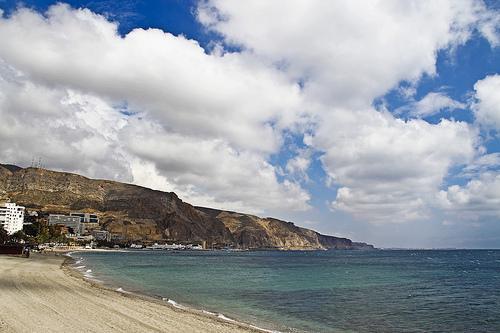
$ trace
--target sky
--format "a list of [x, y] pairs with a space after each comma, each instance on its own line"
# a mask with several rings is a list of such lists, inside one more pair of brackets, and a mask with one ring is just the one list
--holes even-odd
[[46, 168], [121, 181], [177, 193], [181, 199], [192, 204], [280, 218], [323, 233], [369, 242], [379, 247], [445, 248], [500, 248], [500, 3], [493, 1], [466, 0], [362, 1], [283, 0], [268, 1], [196, 0], [67, 1], [0, 1], [0, 161], [26, 167], [39, 158]]

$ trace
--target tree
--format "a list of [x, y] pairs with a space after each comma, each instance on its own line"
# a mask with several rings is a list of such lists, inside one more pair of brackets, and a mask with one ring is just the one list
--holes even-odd
[[18, 230], [20, 231], [17, 231], [13, 234], [10, 237], [10, 241], [13, 242], [18, 243], [26, 240], [26, 236], [24, 232], [22, 230]]
[[45, 226], [42, 226], [37, 236], [36, 237], [37, 243], [41, 244], [49, 242], [51, 238], [49, 227]]
[[35, 237], [39, 234], [41, 230], [41, 225], [39, 221], [34, 220], [30, 223], [32, 224], [26, 224], [23, 228], [23, 230], [27, 236]]
[[9, 236], [7, 232], [3, 227], [3, 225], [0, 225], [0, 244], [5, 244], [5, 242], [7, 242], [9, 238]]

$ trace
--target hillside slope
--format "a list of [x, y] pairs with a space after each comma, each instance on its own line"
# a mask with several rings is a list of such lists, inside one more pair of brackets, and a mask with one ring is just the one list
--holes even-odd
[[79, 175], [36, 168], [20, 168], [10, 165], [6, 167], [0, 164], [0, 199], [4, 198], [36, 210], [53, 213], [67, 213], [71, 211], [96, 212], [100, 217], [102, 229], [121, 235], [128, 240], [158, 241], [162, 240], [183, 241], [205, 241], [209, 244], [230, 245], [241, 248], [321, 249], [325, 248], [346, 249], [371, 247], [363, 243], [354, 243], [348, 239], [322, 235], [314, 231], [296, 226], [292, 223], [270, 218], [261, 218], [251, 215], [193, 206], [180, 200], [175, 193], [157, 191], [139, 186], [111, 181], [90, 179]]
[[262, 218], [252, 215], [226, 211], [203, 207], [195, 207], [220, 221], [232, 232], [235, 243], [240, 247], [257, 248], [275, 248], [298, 249], [316, 249], [320, 248], [329, 249], [373, 249], [373, 246], [363, 243], [352, 242], [350, 239], [324, 235], [312, 230], [295, 226], [292, 222], [288, 222], [273, 218]]

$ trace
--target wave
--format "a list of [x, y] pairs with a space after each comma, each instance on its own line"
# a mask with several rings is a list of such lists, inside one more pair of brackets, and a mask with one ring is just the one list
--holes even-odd
[[223, 314], [219, 313], [218, 315], [217, 313], [217, 318], [221, 319], [225, 321], [232, 322], [236, 322], [235, 320], [228, 317]]
[[270, 330], [266, 329], [253, 325], [249, 325], [249, 327], [250, 327], [257, 330], [267, 333], [282, 333], [282, 332], [274, 330]]
[[[252, 328], [258, 331], [266, 333], [283, 333], [276, 330], [272, 330], [266, 329], [247, 323], [233, 319], [227, 316], [222, 313], [213, 312], [201, 309], [194, 307], [190, 307], [179, 304], [175, 300], [168, 298], [163, 297], [162, 300], [171, 306], [178, 309], [188, 311], [190, 310], [199, 311], [204, 314], [227, 322], [233, 323]], [[83, 270], [87, 266], [82, 265], [77, 267], [73, 266], [72, 268], [78, 270], [83, 273], [84, 278], [101, 284], [105, 284], [106, 282], [95, 278], [95, 277], [92, 273], [92, 269], [88, 269], [83, 272]], [[125, 294], [132, 294], [132, 292], [127, 291], [122, 288], [123, 287], [119, 287], [114, 290], [117, 292]], [[82, 260], [80, 262], [84, 260], [84, 258], [78, 258]]]
[[174, 300], [166, 298], [162, 298], [163, 301], [165, 301], [172, 306], [179, 309], [184, 309], [185, 311], [186, 307], [183, 306], [174, 301]]
[[202, 313], [213, 316], [215, 316], [218, 314], [216, 313], [204, 310], [202, 310]]
[[116, 289], [116, 291], [122, 293], [129, 294], [131, 293], [125, 290], [121, 287], [120, 287]]
[[[202, 313], [228, 322], [240, 324], [246, 326], [247, 326], [256, 330], [267, 333], [282, 333], [279, 331], [266, 329], [253, 325], [238, 321], [234, 319], [230, 318], [225, 315], [221, 313], [218, 313], [205, 310], [201, 310]], [[162, 298], [163, 301], [165, 301], [172, 306], [176, 308], [183, 309], [188, 309], [188, 308], [181, 305], [175, 301], [171, 299], [167, 298]]]

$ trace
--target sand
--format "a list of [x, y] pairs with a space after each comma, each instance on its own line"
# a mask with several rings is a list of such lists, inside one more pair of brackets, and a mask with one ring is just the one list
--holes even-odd
[[207, 316], [195, 311], [177, 309], [161, 301], [122, 293], [94, 285], [71, 273], [69, 268], [61, 266], [65, 258], [60, 256], [47, 256], [35, 254], [28, 259], [16, 257], [0, 256], [0, 332], [199, 332], [256, 332], [255, 330]]

